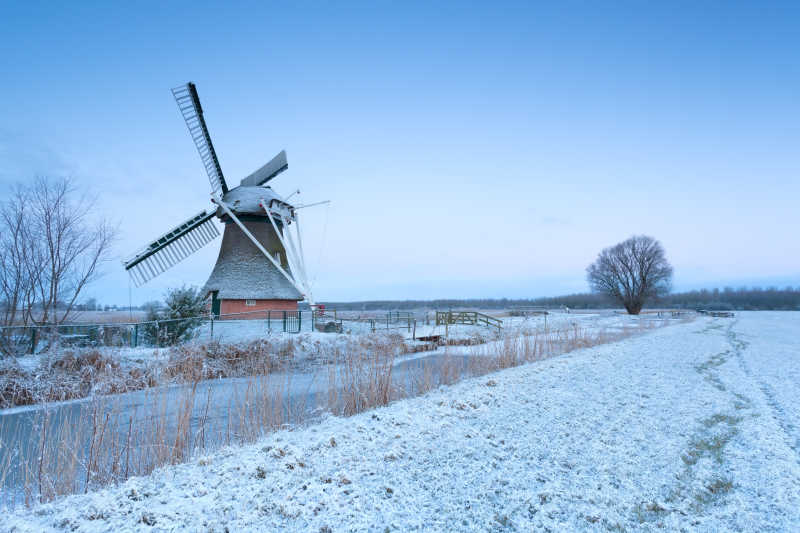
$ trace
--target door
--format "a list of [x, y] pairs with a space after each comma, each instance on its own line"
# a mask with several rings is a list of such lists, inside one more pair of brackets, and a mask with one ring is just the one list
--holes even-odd
[[211, 310], [214, 317], [219, 318], [220, 314], [221, 301], [217, 297], [219, 291], [212, 291], [212, 299]]

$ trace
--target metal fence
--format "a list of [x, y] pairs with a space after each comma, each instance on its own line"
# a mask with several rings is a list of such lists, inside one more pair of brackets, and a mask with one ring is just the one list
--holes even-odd
[[0, 355], [11, 356], [40, 353], [54, 347], [96, 347], [107, 346], [136, 348], [141, 347], [162, 347], [192, 340], [218, 340], [241, 341], [261, 338], [272, 333], [295, 333], [314, 330], [314, 314], [309, 310], [292, 311], [259, 311], [216, 316], [208, 315], [198, 317], [125, 323], [71, 324], [36, 326], [13, 326], [0, 328]]
[[358, 334], [395, 330], [413, 334], [418, 320], [412, 312], [394, 311], [383, 313], [365, 313], [328, 311], [315, 317], [315, 323], [318, 330], [325, 331], [333, 331]]
[[338, 313], [334, 310], [325, 312], [306, 310], [289, 311], [273, 310], [240, 313], [215, 316], [209, 315], [187, 318], [124, 323], [74, 324], [0, 327], [0, 356], [19, 356], [44, 352], [52, 348], [71, 348], [110, 347], [149, 348], [170, 346], [193, 340], [236, 342], [254, 340], [272, 334], [280, 333], [321, 332], [362, 334], [385, 330], [406, 331], [413, 334], [417, 321], [412, 313], [395, 311], [377, 314], [363, 315], [351, 312]]

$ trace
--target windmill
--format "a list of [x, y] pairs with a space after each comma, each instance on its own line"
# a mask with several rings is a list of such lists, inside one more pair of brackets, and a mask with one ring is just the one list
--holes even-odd
[[195, 85], [191, 82], [171, 90], [204, 166], [211, 186], [211, 200], [216, 209], [201, 211], [148, 244], [123, 264], [136, 286], [141, 286], [214, 240], [220, 233], [212, 218], [217, 218], [224, 223], [224, 232], [217, 262], [203, 289], [203, 294], [211, 299], [211, 309], [214, 314], [270, 309], [297, 310], [297, 302], [304, 299], [315, 306], [306, 270], [297, 210], [303, 206], [294, 206], [272, 190], [268, 183], [288, 167], [286, 152], [282, 151], [266, 164], [242, 180], [238, 186], [229, 189], [223, 174], [204, 119], [203, 112]]

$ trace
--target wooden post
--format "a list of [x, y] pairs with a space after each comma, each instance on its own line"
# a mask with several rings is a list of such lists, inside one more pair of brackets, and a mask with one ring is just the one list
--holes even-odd
[[416, 320], [414, 320], [413, 323], [413, 329], [412, 340], [416, 341]]

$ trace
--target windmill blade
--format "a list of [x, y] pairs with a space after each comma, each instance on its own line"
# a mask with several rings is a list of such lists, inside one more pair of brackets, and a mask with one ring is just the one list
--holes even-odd
[[262, 167], [243, 179], [240, 184], [242, 186], [258, 186], [263, 185], [288, 168], [288, 164], [285, 150], [283, 150], [270, 161]]
[[125, 268], [129, 273], [137, 287], [162, 273], [207, 244], [220, 234], [218, 229], [211, 219], [216, 215], [214, 211], [210, 212], [202, 211], [163, 235], [149, 244], [124, 263]]
[[203, 116], [203, 112], [195, 85], [190, 82], [185, 85], [172, 89], [173, 95], [179, 108], [199, 153], [210, 181], [213, 195], [225, 194], [229, 191], [223, 175]]

